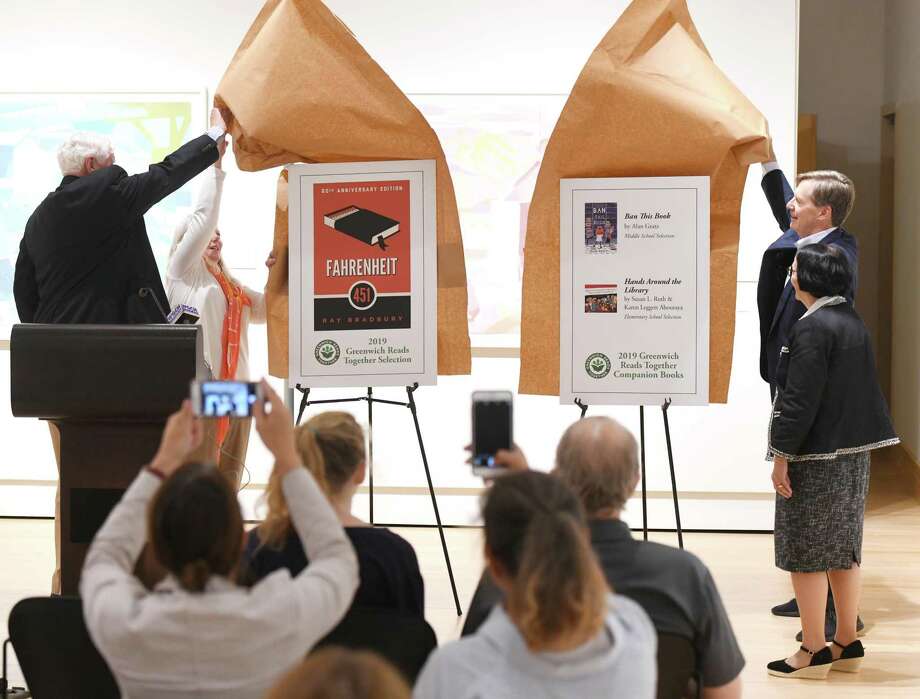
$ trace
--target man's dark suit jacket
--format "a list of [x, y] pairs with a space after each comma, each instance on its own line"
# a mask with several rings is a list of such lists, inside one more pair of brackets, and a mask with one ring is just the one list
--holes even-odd
[[[777, 366], [779, 362], [781, 347], [786, 344], [792, 326], [805, 312], [805, 306], [796, 299], [794, 289], [789, 281], [788, 272], [796, 253], [795, 243], [799, 238], [796, 232], [790, 228], [790, 217], [785, 205], [793, 196], [793, 191], [781, 170], [773, 170], [762, 178], [762, 188], [776, 220], [783, 234], [767, 248], [763, 256], [757, 290], [757, 299], [761, 335], [760, 372], [763, 379], [771, 385], [771, 396], [775, 390]], [[858, 245], [856, 239], [842, 228], [836, 228], [822, 240], [821, 244], [836, 245], [844, 252], [849, 262], [852, 273], [852, 285], [846, 296], [851, 305], [855, 299], [858, 271]]]
[[206, 134], [184, 145], [160, 163], [151, 165], [146, 173], [130, 176], [119, 166], [114, 165], [81, 177], [65, 176], [57, 189], [46, 197], [27, 221], [15, 270], [14, 295], [21, 322], [122, 324], [131, 323], [164, 323], [165, 319], [160, 307], [168, 310], [168, 301], [148, 238], [143, 216], [155, 204], [218, 160], [217, 143]]

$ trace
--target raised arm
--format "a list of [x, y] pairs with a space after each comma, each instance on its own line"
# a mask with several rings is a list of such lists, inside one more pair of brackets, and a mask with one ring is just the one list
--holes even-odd
[[263, 380], [262, 387], [271, 411], [268, 413], [258, 402], [254, 409], [256, 429], [276, 460], [272, 477], [280, 479], [292, 524], [300, 539], [309, 563], [286, 590], [289, 599], [278, 599], [277, 603], [290, 606], [290, 614], [298, 614], [297, 632], [304, 647], [309, 648], [324, 636], [342, 617], [350, 605], [358, 585], [358, 564], [353, 548], [327, 499], [311, 475], [301, 465], [294, 444], [291, 415], [278, 395]]
[[146, 540], [145, 526], [147, 505], [161, 484], [159, 478], [143, 469], [110, 514], [94, 538], [87, 555], [80, 581], [80, 590], [87, 627], [92, 638], [103, 653], [121, 642], [122, 634], [132, 615], [136, 600], [146, 594], [143, 586], [133, 574], [133, 568]]
[[124, 177], [113, 186], [123, 206], [123, 214], [129, 219], [142, 216], [155, 204], [176, 190], [219, 159], [218, 143], [225, 138], [226, 127], [218, 110], [214, 109], [211, 115], [211, 129], [205, 134], [188, 142], [166, 157], [162, 162], [151, 165], [146, 173]]
[[20, 242], [20, 249], [15, 268], [13, 288], [15, 302], [20, 321], [24, 323], [30, 323], [34, 321], [39, 301], [39, 296], [34, 264], [29, 254], [24, 239]]
[[173, 414], [167, 422], [159, 448], [149, 468], [141, 471], [95, 536], [86, 557], [80, 583], [80, 590], [87, 627], [92, 638], [103, 653], [120, 645], [131, 628], [130, 620], [138, 611], [137, 600], [146, 594], [146, 590], [133, 573], [133, 568], [146, 540], [146, 517], [148, 504], [160, 486], [160, 477], [154, 474], [168, 475], [182, 464], [187, 455], [200, 443], [202, 435], [201, 425], [193, 416], [190, 402], [186, 400], [179, 411]]
[[180, 225], [180, 229], [177, 233], [177, 243], [170, 255], [167, 267], [167, 276], [174, 279], [180, 279], [185, 277], [204, 253], [217, 226], [218, 221], [223, 182], [226, 173], [216, 165], [207, 170], [204, 174], [198, 199], [194, 210]]
[[775, 161], [762, 164], [763, 174], [761, 186], [776, 221], [782, 232], [789, 230], [791, 225], [790, 215], [786, 207], [787, 203], [793, 198], [794, 193], [787, 179]]

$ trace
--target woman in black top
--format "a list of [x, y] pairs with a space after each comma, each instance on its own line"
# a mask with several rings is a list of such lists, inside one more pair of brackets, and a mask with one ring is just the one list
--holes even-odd
[[[302, 462], [325, 491], [357, 553], [360, 569], [360, 584], [352, 604], [359, 607], [383, 607], [424, 616], [424, 587], [415, 552], [406, 540], [387, 529], [371, 526], [351, 514], [352, 497], [365, 476], [365, 455], [363, 430], [349, 413], [341, 412], [326, 412], [317, 415], [295, 430], [296, 445]], [[268, 513], [263, 523], [249, 533], [244, 553], [245, 573], [247, 580], [254, 583], [277, 569], [285, 568], [296, 576], [308, 563], [296, 532], [292, 528], [279, 483], [270, 479], [266, 493]]]
[[[859, 598], [863, 516], [869, 476], [869, 451], [898, 443], [878, 382], [868, 331], [843, 294], [850, 285], [850, 269], [840, 248], [817, 244], [801, 247], [789, 272], [797, 297], [808, 310], [791, 328], [787, 346], [782, 347], [777, 373], [777, 391], [769, 432], [769, 457], [774, 460], [773, 482], [777, 495], [774, 533], [776, 566], [790, 572], [801, 616], [804, 644], [793, 656], [767, 665], [772, 676], [824, 678], [831, 669], [856, 672], [865, 653], [855, 631]], [[832, 588], [838, 621], [832, 648], [825, 647], [824, 622], [828, 579]]]

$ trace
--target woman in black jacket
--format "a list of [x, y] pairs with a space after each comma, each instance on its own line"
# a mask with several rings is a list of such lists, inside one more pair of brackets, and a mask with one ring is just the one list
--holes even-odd
[[[797, 297], [808, 309], [791, 330], [787, 346], [782, 347], [777, 374], [777, 392], [768, 435], [770, 456], [774, 461], [773, 482], [776, 491], [775, 538], [776, 566], [790, 572], [801, 616], [804, 643], [794, 656], [768, 664], [768, 673], [775, 676], [823, 679], [831, 669], [856, 672], [865, 653], [856, 633], [864, 507], [869, 475], [869, 451], [897, 443], [885, 401], [878, 385], [868, 331], [843, 294], [849, 286], [851, 272], [846, 259], [837, 247], [818, 244], [801, 247], [789, 272]], [[837, 631], [831, 647], [825, 646], [824, 623], [828, 579], [833, 592], [837, 616]]]

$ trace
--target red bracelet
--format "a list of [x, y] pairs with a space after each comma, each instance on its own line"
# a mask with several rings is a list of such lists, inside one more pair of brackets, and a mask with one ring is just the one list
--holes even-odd
[[147, 471], [157, 477], [161, 480], [165, 480], [167, 476], [161, 471], [154, 466], [148, 465], [146, 468]]

